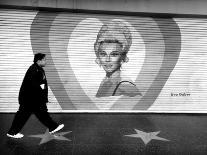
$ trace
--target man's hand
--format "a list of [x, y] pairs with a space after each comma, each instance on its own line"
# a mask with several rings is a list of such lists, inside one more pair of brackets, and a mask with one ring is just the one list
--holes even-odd
[[41, 84], [40, 87], [43, 89], [45, 89], [45, 84]]

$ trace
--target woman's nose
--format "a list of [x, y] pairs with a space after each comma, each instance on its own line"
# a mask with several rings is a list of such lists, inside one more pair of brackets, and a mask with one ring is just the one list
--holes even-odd
[[109, 61], [111, 61], [110, 55], [107, 55], [106, 58], [107, 63]]

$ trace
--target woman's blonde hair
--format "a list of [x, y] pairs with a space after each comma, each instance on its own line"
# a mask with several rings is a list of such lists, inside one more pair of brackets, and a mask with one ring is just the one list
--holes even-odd
[[111, 42], [120, 43], [122, 46], [122, 53], [126, 55], [129, 50], [132, 42], [132, 37], [129, 29], [125, 23], [121, 21], [114, 20], [107, 24], [103, 25], [100, 30], [97, 36], [96, 42], [94, 44], [94, 48], [96, 55], [98, 55], [98, 51], [101, 44], [105, 42]]

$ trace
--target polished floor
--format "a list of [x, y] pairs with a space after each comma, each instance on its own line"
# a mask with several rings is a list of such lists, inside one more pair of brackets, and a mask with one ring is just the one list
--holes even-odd
[[84, 154], [93, 155], [146, 155], [150, 154], [165, 155], [198, 155], [200, 154], [207, 155], [207, 114], [126, 114], [114, 114], [110, 113], [92, 114], [76, 114], [72, 113], [56, 114], [52, 113], [51, 115], [57, 122], [64, 123], [65, 127], [54, 135], [49, 135], [46, 127], [41, 124], [34, 115], [32, 115], [22, 130], [22, 132], [25, 136], [21, 139], [16, 139], [8, 138], [6, 134], [12, 122], [14, 115], [13, 113], [1, 113], [0, 116], [0, 154], [3, 155], [17, 154], [21, 155], [40, 154], [45, 155], [49, 154], [54, 155], [86, 155]]

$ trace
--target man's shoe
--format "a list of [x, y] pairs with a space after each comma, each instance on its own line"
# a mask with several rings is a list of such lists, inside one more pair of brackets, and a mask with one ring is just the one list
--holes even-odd
[[18, 133], [14, 135], [8, 134], [7, 132], [7, 136], [11, 138], [16, 138], [16, 139], [24, 137], [24, 135], [20, 133]]
[[64, 127], [64, 124], [60, 124], [57, 128], [49, 132], [51, 134], [52, 134], [60, 130]]

